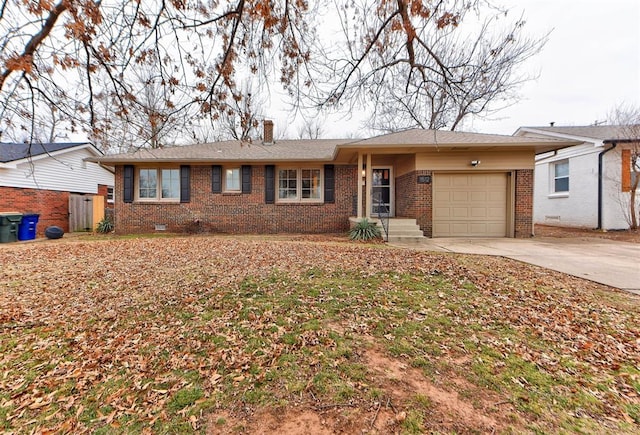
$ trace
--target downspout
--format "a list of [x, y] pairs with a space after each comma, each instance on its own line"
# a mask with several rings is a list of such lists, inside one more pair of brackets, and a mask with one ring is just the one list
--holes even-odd
[[602, 151], [598, 154], [598, 223], [596, 229], [601, 230], [602, 228], [603, 202], [603, 162], [604, 154], [616, 148], [617, 144], [616, 142], [612, 142], [612, 146], [609, 148]]

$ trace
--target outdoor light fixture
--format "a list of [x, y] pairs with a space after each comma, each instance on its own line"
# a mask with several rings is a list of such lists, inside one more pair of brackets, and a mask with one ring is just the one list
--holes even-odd
[[482, 162], [479, 160], [472, 160], [471, 162], [471, 166], [475, 167], [479, 165]]

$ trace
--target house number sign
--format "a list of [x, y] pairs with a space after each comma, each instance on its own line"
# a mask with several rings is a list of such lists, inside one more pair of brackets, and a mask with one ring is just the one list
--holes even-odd
[[417, 183], [420, 184], [430, 184], [432, 180], [432, 179], [431, 175], [419, 175], [417, 178]]

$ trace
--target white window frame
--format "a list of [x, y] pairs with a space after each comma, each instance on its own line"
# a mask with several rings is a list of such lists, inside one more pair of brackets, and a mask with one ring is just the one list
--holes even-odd
[[[180, 202], [180, 169], [175, 167], [140, 167], [142, 168], [137, 168], [135, 188], [135, 195], [136, 201], [145, 202]], [[140, 197], [140, 171], [156, 171], [156, 193], [154, 197], [148, 198], [144, 198]], [[177, 197], [172, 197], [164, 198], [162, 195], [162, 173], [167, 170], [176, 171], [178, 183], [177, 192]]]
[[[570, 191], [570, 164], [568, 159], [564, 160], [561, 160], [551, 163], [550, 168], [550, 195], [568, 195]], [[556, 181], [560, 179], [565, 179], [566, 177], [567, 183], [567, 190], [556, 190]], [[567, 174], [565, 175], [558, 176], [556, 168], [561, 165], [566, 165], [567, 169]]]
[[[306, 166], [302, 167], [292, 167], [289, 166], [285, 167], [278, 167], [276, 170], [276, 202], [281, 203], [324, 203], [324, 171], [322, 167], [315, 166], [309, 167]], [[302, 174], [304, 170], [319, 171], [319, 187], [318, 185], [319, 194], [319, 198], [303, 198], [302, 195]], [[296, 194], [295, 198], [280, 198], [280, 173], [285, 170], [292, 171], [296, 171]]]
[[107, 186], [107, 194], [106, 199], [107, 197], [107, 203], [114, 203], [115, 199], [115, 191], [114, 186]]
[[[224, 167], [223, 170], [223, 192], [228, 193], [241, 193], [242, 189], [242, 172], [241, 167], [237, 167]], [[228, 183], [227, 171], [238, 171], [238, 185], [237, 189], [235, 188], [229, 188]]]

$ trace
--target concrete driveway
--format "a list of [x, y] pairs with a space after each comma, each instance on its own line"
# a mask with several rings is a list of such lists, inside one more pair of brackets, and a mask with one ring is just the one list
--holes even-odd
[[453, 238], [439, 238], [431, 239], [425, 238], [423, 242], [416, 244], [394, 244], [394, 245], [429, 251], [447, 252], [501, 256], [543, 267], [631, 292], [640, 295], [640, 244], [593, 238], [544, 238], [522, 239], [500, 238], [471, 238], [467, 239]]

